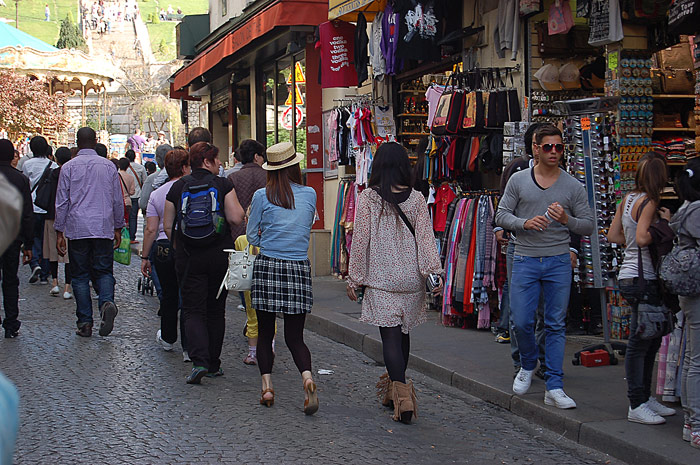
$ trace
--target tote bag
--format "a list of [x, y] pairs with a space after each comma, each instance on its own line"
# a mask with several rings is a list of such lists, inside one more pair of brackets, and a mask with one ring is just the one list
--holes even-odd
[[115, 249], [113, 255], [114, 261], [124, 265], [130, 265], [131, 261], [131, 249], [130, 244], [131, 244], [128, 227], [122, 228], [120, 245]]

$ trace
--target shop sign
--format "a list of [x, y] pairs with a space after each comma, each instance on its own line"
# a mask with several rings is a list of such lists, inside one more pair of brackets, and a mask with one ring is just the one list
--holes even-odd
[[[284, 129], [288, 130], [292, 130], [293, 125], [292, 120], [292, 114], [294, 113], [295, 119], [294, 125], [298, 128], [301, 126], [304, 120], [304, 116], [303, 112], [299, 106], [293, 107], [289, 105], [284, 111], [282, 115], [281, 124]], [[294, 107], [294, 112], [292, 111]]]
[[211, 100], [211, 110], [216, 112], [217, 111], [228, 108], [229, 102], [229, 89], [225, 87], [212, 93]]

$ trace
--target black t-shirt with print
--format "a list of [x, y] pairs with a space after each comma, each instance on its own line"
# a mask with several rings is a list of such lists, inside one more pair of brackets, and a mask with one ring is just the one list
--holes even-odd
[[394, 0], [394, 11], [401, 14], [401, 18], [397, 56], [404, 59], [413, 60], [423, 60], [438, 61], [440, 57], [440, 48], [437, 44], [442, 34], [441, 21], [447, 12], [445, 0], [433, 0], [418, 2], [414, 0]]

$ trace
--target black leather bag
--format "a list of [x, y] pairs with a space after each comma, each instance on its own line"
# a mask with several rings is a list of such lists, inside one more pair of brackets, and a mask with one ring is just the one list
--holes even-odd
[[49, 211], [56, 187], [56, 184], [52, 180], [53, 177], [50, 175], [52, 171], [51, 166], [52, 163], [49, 159], [49, 162], [44, 170], [43, 174], [33, 188], [36, 192], [34, 203], [36, 206], [44, 210]]

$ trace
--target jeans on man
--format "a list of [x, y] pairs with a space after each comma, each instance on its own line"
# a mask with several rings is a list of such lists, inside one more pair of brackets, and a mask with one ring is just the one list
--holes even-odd
[[89, 285], [91, 278], [98, 291], [98, 305], [100, 309], [105, 302], [114, 302], [114, 292], [115, 280], [113, 274], [113, 239], [78, 239], [69, 241], [68, 249], [72, 276], [72, 285], [76, 302], [76, 308], [77, 322], [79, 326], [86, 323], [93, 323], [93, 317], [92, 302]]
[[[508, 316], [509, 320], [506, 324], [510, 332], [510, 337], [511, 355], [515, 369], [521, 368], [520, 354], [514, 328], [513, 321], [511, 317], [510, 282], [512, 275], [512, 269], [515, 244], [512, 241], [508, 244], [506, 256], [507, 276], [507, 289], [504, 285], [504, 294], [508, 292]], [[544, 294], [541, 292], [537, 308], [537, 322], [535, 328], [535, 336], [537, 345], [539, 349], [539, 358], [541, 366], [545, 366], [545, 336], [544, 313]]]
[[535, 335], [536, 309], [540, 294], [544, 293], [545, 357], [547, 370], [545, 377], [547, 391], [563, 387], [563, 362], [565, 342], [565, 320], [570, 291], [570, 284], [572, 277], [570, 255], [566, 254], [546, 257], [529, 257], [514, 255], [510, 287], [511, 307], [511, 318], [520, 353], [521, 367], [527, 370], [536, 369], [539, 352]]
[[138, 217], [140, 209], [139, 204], [139, 197], [135, 198], [131, 198], [131, 205], [129, 215], [129, 221], [128, 228], [131, 241], [136, 240], [136, 236], [138, 223]]
[[661, 300], [656, 281], [646, 281], [645, 290], [643, 294], [639, 291], [638, 278], [631, 280], [620, 280], [619, 285], [621, 294], [629, 304], [632, 310], [630, 324], [630, 334], [625, 355], [625, 368], [628, 387], [628, 397], [632, 410], [647, 401], [651, 395], [651, 389], [652, 379], [655, 374], [654, 365], [657, 353], [662, 341], [662, 337], [651, 339], [641, 339], [636, 333], [638, 322], [638, 304], [643, 301], [655, 305], [661, 305]]
[[50, 267], [48, 259], [43, 258], [43, 244], [44, 222], [46, 218], [46, 214], [34, 213], [34, 238], [32, 246], [32, 258], [30, 262], [30, 266], [32, 270], [39, 265], [41, 269], [39, 276], [41, 280], [46, 280], [50, 274]]
[[15, 331], [19, 330], [21, 323], [18, 319], [19, 307], [18, 309], [19, 293], [19, 280], [18, 275], [20, 251], [20, 241], [14, 241], [0, 257], [0, 280], [2, 280], [3, 303], [5, 314], [4, 322], [1, 317], [0, 320], [3, 328], [11, 331]]

